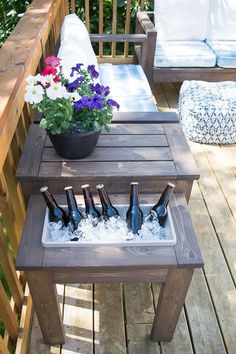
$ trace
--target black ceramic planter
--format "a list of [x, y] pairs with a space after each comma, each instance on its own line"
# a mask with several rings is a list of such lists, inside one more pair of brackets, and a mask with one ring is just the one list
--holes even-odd
[[92, 153], [96, 145], [101, 132], [101, 129], [96, 131], [84, 131], [76, 133], [69, 133], [59, 134], [55, 135], [48, 133], [50, 139], [57, 153], [62, 157], [69, 159], [80, 159], [84, 158]]

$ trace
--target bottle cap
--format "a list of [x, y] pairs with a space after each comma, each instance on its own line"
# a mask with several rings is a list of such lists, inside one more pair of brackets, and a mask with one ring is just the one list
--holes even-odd
[[100, 189], [104, 188], [104, 185], [103, 184], [99, 184], [95, 187], [98, 189]]
[[139, 182], [131, 182], [130, 185], [139, 185]]
[[64, 188], [65, 191], [70, 189], [74, 189], [73, 188], [72, 186], [68, 186]]
[[175, 184], [174, 184], [170, 182], [169, 182], [166, 184], [173, 188], [175, 187]]
[[40, 188], [40, 192], [44, 192], [48, 190], [48, 187], [46, 186], [42, 186], [44, 187]]
[[89, 188], [89, 184], [85, 184], [81, 186], [82, 189], [87, 188]]

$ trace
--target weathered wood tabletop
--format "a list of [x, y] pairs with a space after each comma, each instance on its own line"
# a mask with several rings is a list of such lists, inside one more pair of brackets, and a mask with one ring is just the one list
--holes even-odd
[[[96, 246], [44, 248], [41, 243], [43, 225], [46, 209], [42, 196], [36, 194], [30, 198], [27, 213], [26, 221], [16, 262], [16, 268], [25, 272], [33, 299], [36, 312], [44, 338], [45, 343], [54, 344], [59, 344], [64, 342], [63, 328], [60, 316], [60, 311], [57, 301], [55, 283], [81, 283], [125, 282], [140, 282], [155, 281], [162, 282], [162, 286], [152, 330], [152, 340], [168, 341], [172, 339], [179, 316], [192, 276], [194, 269], [203, 265], [202, 259], [185, 199], [182, 193], [174, 193], [171, 201], [170, 210], [178, 243], [174, 246], [132, 246], [106, 245]], [[156, 201], [157, 196], [152, 193], [151, 195], [145, 194], [140, 196], [140, 203], [153, 205]], [[113, 203], [118, 204], [128, 203], [129, 195], [110, 195]], [[65, 197], [55, 196], [60, 205], [65, 204]], [[83, 202], [82, 195], [77, 198], [79, 204]], [[94, 202], [98, 201], [97, 195]]]
[[39, 128], [37, 124], [31, 126], [16, 174], [17, 178], [21, 183], [26, 197], [39, 192], [40, 187], [46, 184], [53, 193], [61, 193], [66, 185], [71, 185], [78, 194], [82, 183], [89, 183], [93, 192], [97, 183], [104, 183], [109, 193], [127, 193], [129, 189], [129, 183], [135, 180], [140, 183], [140, 192], [161, 192], [164, 188], [167, 181], [172, 181], [176, 186], [175, 190], [183, 192], [188, 200], [190, 195], [193, 181], [199, 178], [198, 170], [195, 163], [175, 113], [124, 113], [115, 115], [109, 132], [102, 132], [94, 152], [86, 158], [79, 160], [67, 160], [57, 155], [45, 131]]

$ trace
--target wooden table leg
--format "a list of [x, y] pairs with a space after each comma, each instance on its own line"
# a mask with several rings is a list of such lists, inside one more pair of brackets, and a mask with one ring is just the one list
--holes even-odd
[[32, 297], [35, 311], [37, 316], [44, 340], [45, 344], [55, 345], [65, 343], [64, 330], [62, 322], [60, 312], [60, 308], [57, 299], [57, 295], [56, 286], [53, 282], [50, 272], [44, 271], [34, 271], [26, 271], [26, 277]]
[[154, 341], [162, 341], [167, 342], [172, 340], [182, 307], [184, 303], [185, 299], [192, 277], [194, 269], [192, 268], [186, 268], [184, 269], [169, 269], [167, 275], [166, 281], [162, 284], [158, 302], [156, 312], [152, 329], [151, 338]]

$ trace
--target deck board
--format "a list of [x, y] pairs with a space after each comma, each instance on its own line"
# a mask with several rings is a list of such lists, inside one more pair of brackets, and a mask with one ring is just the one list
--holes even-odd
[[[92, 338], [85, 338], [92, 346], [81, 347], [77, 352], [71, 341], [61, 347], [50, 347], [42, 345], [42, 338], [35, 317], [32, 330], [30, 348], [29, 353], [51, 353], [90, 354], [94, 353], [165, 354], [225, 354], [235, 354], [236, 342], [236, 269], [235, 265], [236, 255], [236, 192], [236, 145], [221, 146], [217, 145], [204, 145], [193, 143], [189, 143], [191, 150], [200, 169], [201, 178], [194, 185], [190, 201], [190, 211], [205, 264], [204, 269], [195, 272], [173, 339], [171, 343], [152, 343], [149, 336], [153, 314], [159, 291], [159, 285], [153, 283], [151, 288], [149, 284], [125, 284], [122, 293], [122, 287], [118, 289], [116, 285], [109, 286], [95, 285], [91, 295], [93, 299], [93, 306], [95, 310], [93, 317], [93, 327], [95, 331]], [[179, 84], [153, 84], [153, 91], [159, 110], [164, 111], [176, 110], [177, 106]], [[67, 292], [64, 301], [64, 316], [67, 302], [73, 300]], [[97, 323], [99, 311], [103, 318], [102, 323]], [[81, 300], [79, 306], [85, 306]], [[73, 326], [72, 320], [68, 325]], [[96, 302], [100, 297], [100, 303]], [[87, 350], [92, 347], [92, 351]]]

